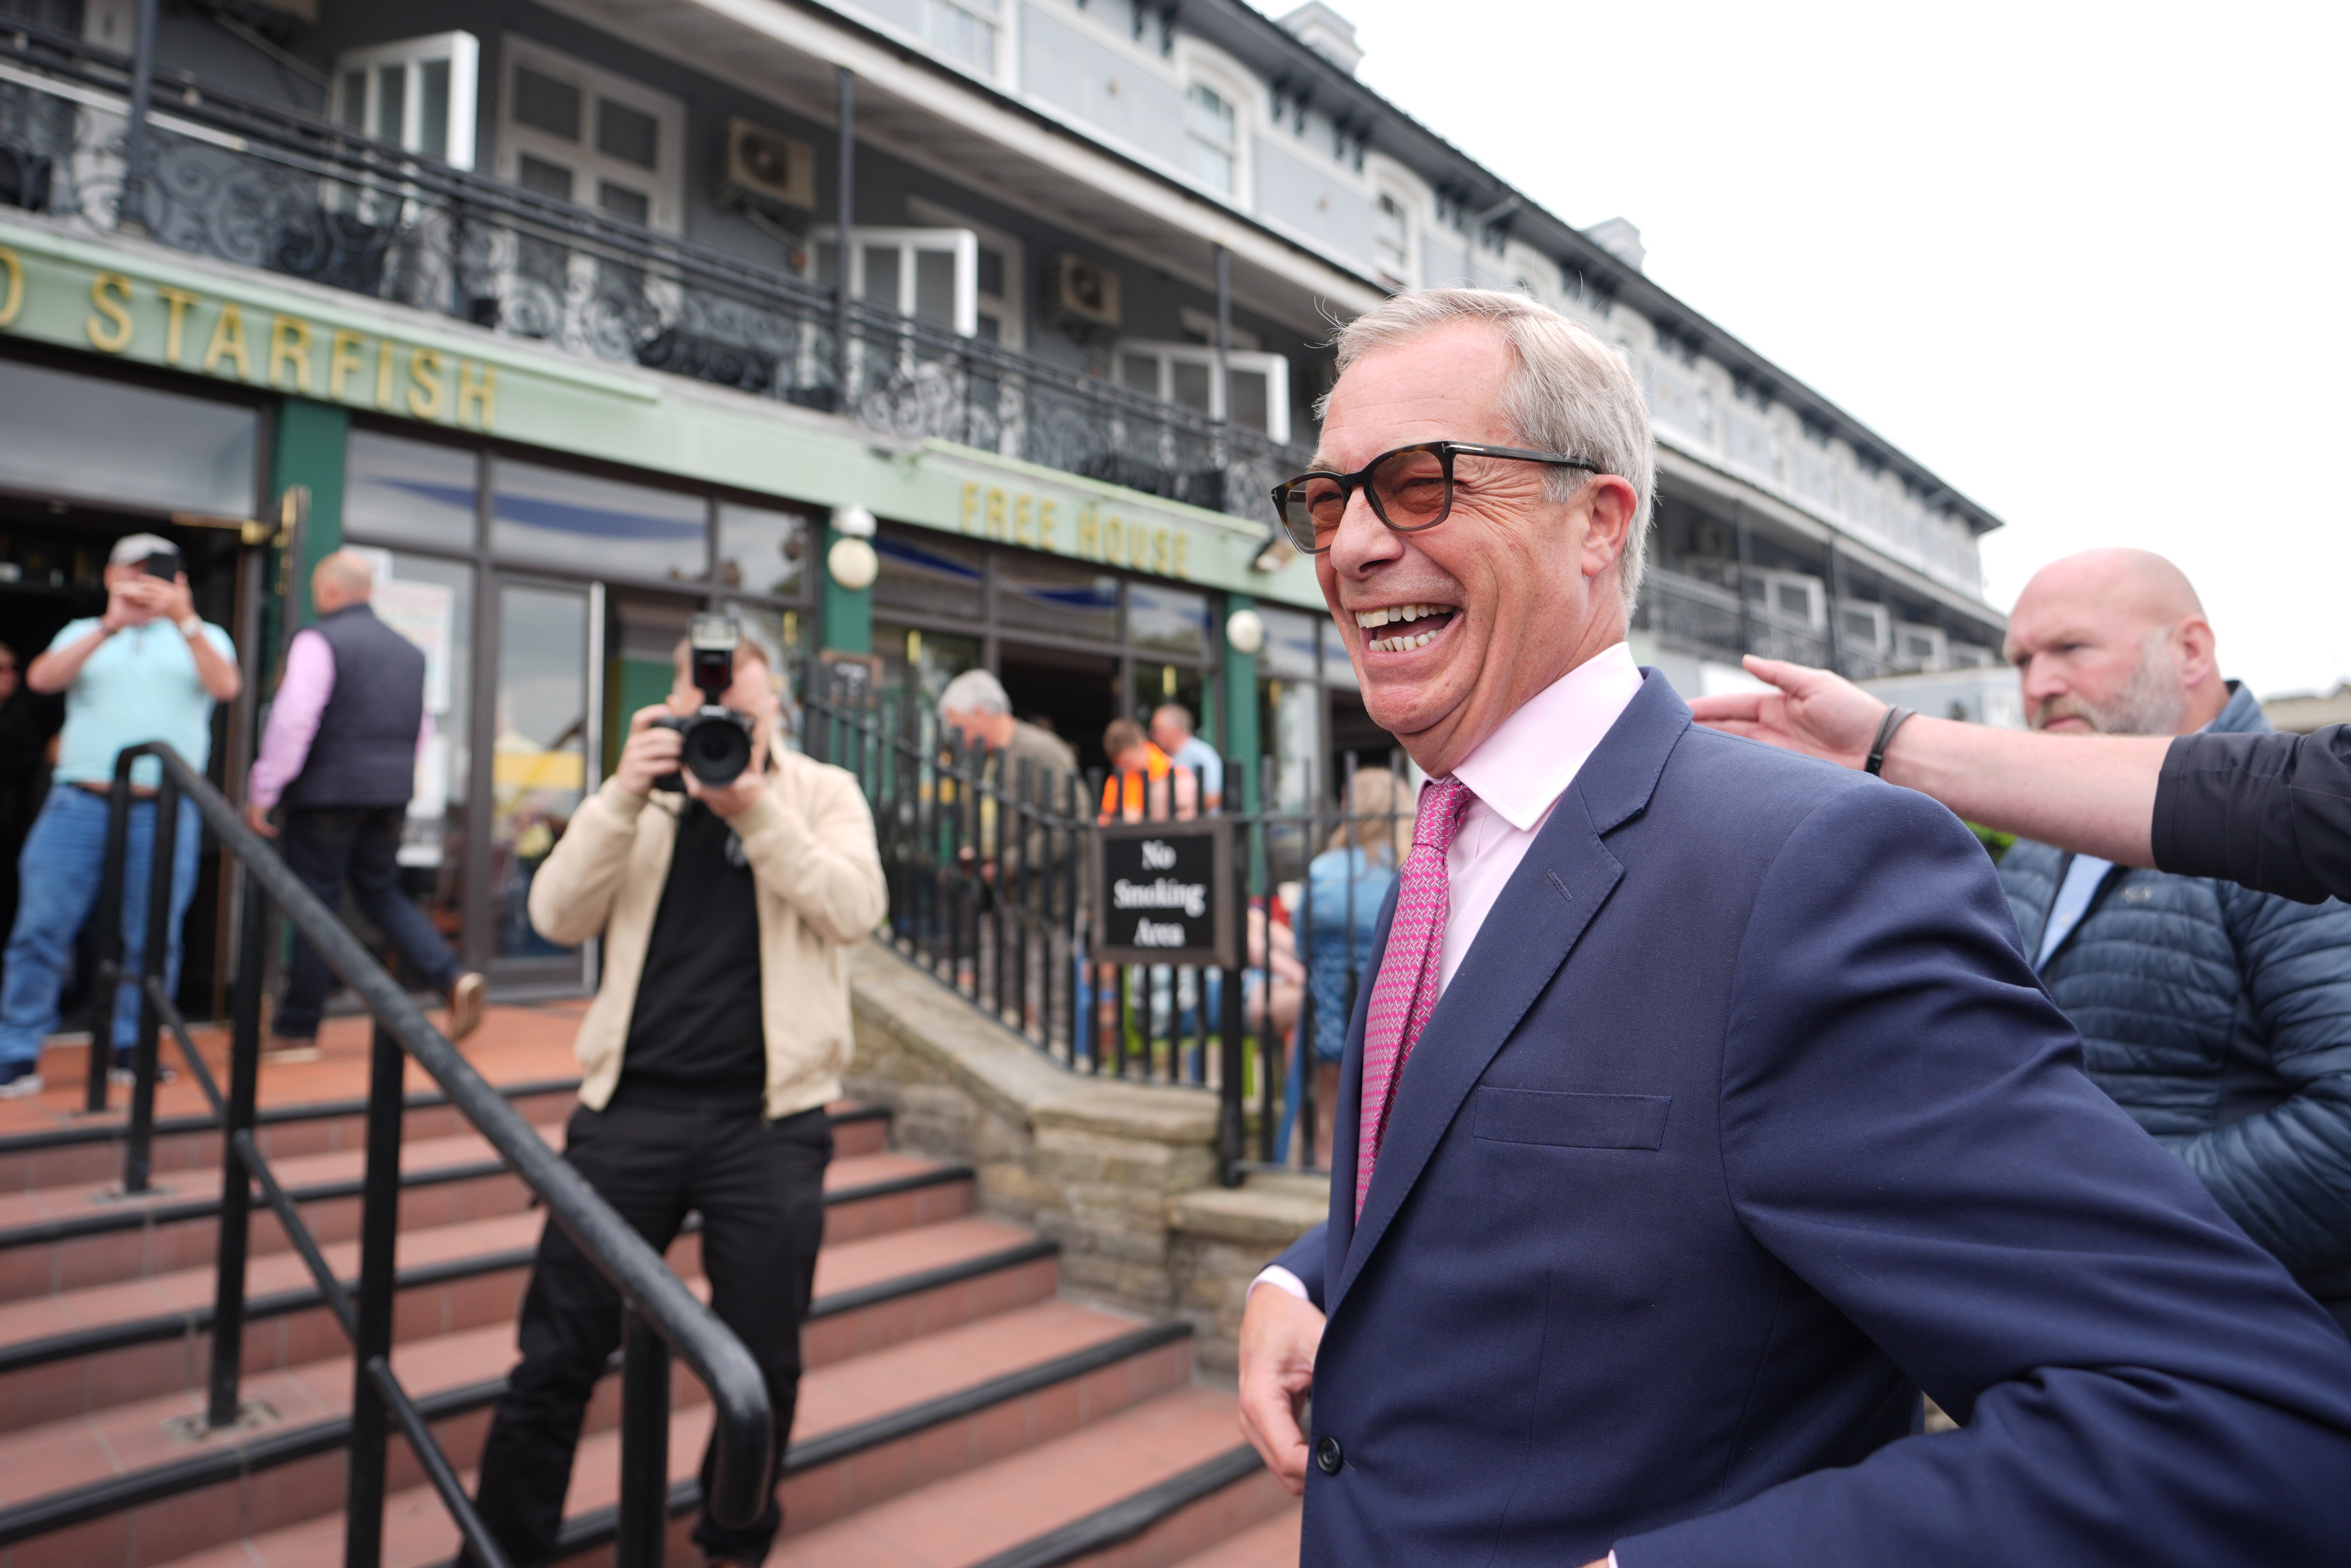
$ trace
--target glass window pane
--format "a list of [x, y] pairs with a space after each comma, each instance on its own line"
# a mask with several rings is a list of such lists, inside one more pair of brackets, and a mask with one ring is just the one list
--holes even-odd
[[955, 676], [981, 664], [981, 643], [976, 639], [878, 623], [872, 627], [872, 649], [883, 661], [883, 691], [915, 693], [923, 707], [935, 711], [937, 698]]
[[880, 558], [880, 574], [873, 590], [876, 606], [927, 611], [977, 622], [982, 617], [983, 556], [980, 547], [934, 531], [884, 526], [873, 542]]
[[1118, 579], [1079, 564], [1025, 551], [1004, 551], [996, 556], [998, 619], [1007, 626], [1029, 628], [1115, 644], [1118, 634]]
[[407, 545], [426, 544], [469, 549], [476, 538], [477, 459], [472, 452], [454, 447], [354, 429], [347, 445], [343, 527], [350, 535]]
[[1277, 679], [1312, 680], [1317, 675], [1317, 636], [1321, 618], [1259, 605], [1257, 609], [1265, 625], [1267, 638], [1256, 659], [1261, 674]]
[[403, 889], [418, 902], [436, 929], [462, 951], [464, 846], [470, 776], [471, 641], [475, 570], [470, 565], [388, 550], [370, 552], [378, 571], [371, 606], [381, 619], [425, 650], [427, 658], [425, 704], [434, 730], [418, 760], [414, 794], [409, 805], [398, 856]]
[[650, 201], [647, 195], [610, 181], [601, 181], [599, 184], [598, 204], [606, 214], [643, 226], [650, 221]]
[[519, 65], [515, 71], [515, 95], [514, 116], [518, 123], [573, 143], [580, 140], [581, 115], [581, 94], [578, 88]]
[[900, 276], [901, 253], [896, 246], [863, 246], [863, 276], [861, 295], [865, 300], [894, 311], [900, 308]]
[[1233, 423], [1261, 431], [1270, 430], [1270, 386], [1268, 375], [1259, 370], [1233, 369], [1228, 372], [1228, 418]]
[[1129, 389], [1155, 398], [1160, 396], [1159, 362], [1155, 356], [1125, 354], [1121, 356], [1121, 382]]
[[727, 503], [720, 504], [718, 515], [718, 581], [724, 587], [780, 597], [798, 597], [802, 591], [810, 524], [800, 514]]
[[956, 254], [951, 251], [922, 250], [915, 252], [914, 314], [917, 318], [952, 327], [955, 322], [956, 286]]
[[682, 581], [701, 581], [707, 570], [707, 506], [702, 496], [620, 483], [525, 462], [498, 461], [494, 465], [492, 546], [502, 556], [564, 569]]
[[366, 102], [369, 77], [367, 71], [356, 69], [342, 72], [339, 121], [353, 130], [364, 131], [366, 124]]
[[598, 104], [597, 151], [651, 171], [657, 167], [659, 121], [653, 116], [609, 99], [600, 99]]
[[445, 160], [448, 153], [450, 106], [451, 63], [446, 59], [424, 61], [420, 66], [420, 102], [419, 150], [430, 157]]
[[396, 145], [404, 145], [404, 118], [406, 104], [406, 66], [400, 64], [380, 66], [377, 72], [376, 138]]
[[1207, 364], [1181, 360], [1171, 362], [1171, 400], [1180, 405], [1206, 413], [1210, 411], [1211, 369]]
[[110, 504], [129, 504], [222, 516], [255, 517], [257, 418], [255, 410], [19, 362], [0, 360], [0, 487], [40, 494], [83, 496]]
[[528, 899], [531, 880], [567, 827], [586, 790], [587, 600], [584, 592], [508, 586], [499, 593], [498, 680], [493, 776], [491, 872], [496, 925], [496, 950], [502, 957], [553, 956], [565, 951], [539, 936], [528, 920]]
[[1137, 582], [1128, 585], [1129, 623], [1132, 644], [1138, 649], [1205, 658], [1208, 643], [1210, 618], [1207, 595]]
[[518, 161], [518, 182], [527, 189], [566, 202], [572, 200], [573, 183], [572, 172], [559, 165], [526, 154], [520, 154]]
[[1000, 297], [1006, 294], [1006, 257], [1003, 252], [986, 246], [980, 246], [977, 254], [976, 290], [979, 295]]
[[1322, 679], [1328, 686], [1360, 691], [1360, 683], [1346, 644], [1346, 634], [1327, 618], [1316, 618], [1321, 627], [1322, 644]]
[[747, 636], [770, 656], [771, 670], [785, 675], [791, 694], [797, 699], [799, 682], [802, 680], [801, 662], [806, 654], [807, 618], [801, 610], [770, 607], [746, 601], [726, 601], [722, 608], [743, 625]]

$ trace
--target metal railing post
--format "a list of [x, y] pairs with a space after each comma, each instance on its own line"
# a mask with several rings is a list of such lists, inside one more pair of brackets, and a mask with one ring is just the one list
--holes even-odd
[[381, 1560], [389, 1437], [387, 1403], [367, 1369], [371, 1360], [389, 1357], [392, 1334], [405, 1056], [400, 1044], [380, 1019], [372, 1029], [363, 1187], [351, 1434], [346, 1494], [346, 1568], [376, 1568]]
[[[167, 770], [161, 774], [157, 795], [153, 799], [144, 944], [141, 963], [139, 1029], [133, 1057], [133, 1081], [126, 1148], [123, 1190], [131, 1195], [149, 1191], [152, 1181], [152, 1149], [161, 1025], [161, 1014], [146, 983], [151, 980], [168, 985], [168, 951], [170, 944], [179, 796], [176, 782]], [[119, 1004], [119, 987], [110, 992], [98, 1032], [110, 1040], [113, 1012]]]
[[144, 213], [146, 187], [150, 175], [152, 137], [149, 113], [152, 97], [158, 20], [159, 0], [136, 0], [133, 42], [133, 59], [128, 95], [123, 172], [116, 218], [117, 229], [144, 234], [150, 231]]
[[250, 1224], [250, 1178], [238, 1140], [255, 1127], [268, 903], [254, 877], [240, 869], [237, 973], [234, 996], [229, 1092], [224, 1119], [223, 1181], [207, 1425], [215, 1428], [235, 1423], [240, 1411], [242, 1341], [246, 1310], [246, 1266]]
[[671, 1417], [671, 1374], [669, 1347], [632, 1310], [625, 1317], [621, 1420], [622, 1428], [617, 1528], [614, 1548], [614, 1568], [662, 1568], [664, 1560], [668, 1521], [669, 1427]]
[[109, 795], [109, 818], [99, 899], [93, 917], [96, 933], [95, 975], [90, 1010], [99, 1015], [92, 1023], [85, 1109], [94, 1114], [108, 1108], [109, 1075], [111, 1066], [111, 1022], [120, 980], [122, 900], [131, 794], [129, 778], [132, 757], [119, 753]]

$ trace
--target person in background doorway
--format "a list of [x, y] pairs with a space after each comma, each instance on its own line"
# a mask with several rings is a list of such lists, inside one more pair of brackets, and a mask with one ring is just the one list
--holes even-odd
[[[20, 894], [0, 985], [0, 1098], [38, 1093], [40, 1042], [57, 1023], [57, 1002], [75, 940], [97, 899], [102, 877], [110, 788], [117, 757], [125, 747], [166, 742], [198, 772], [208, 766], [213, 708], [239, 695], [243, 682], [229, 634], [195, 614], [177, 546], [152, 534], [136, 534], [115, 543], [103, 576], [109, 597], [104, 615], [70, 621], [26, 672], [25, 682], [35, 693], [66, 693], [67, 711], [54, 777], [56, 784], [28, 834], [19, 863]], [[125, 977], [141, 972], [160, 762], [143, 757], [134, 766], [121, 909], [121, 964]], [[201, 834], [194, 803], [183, 797], [175, 826], [164, 986], [176, 989], [182, 954], [181, 924], [195, 886]], [[128, 979], [119, 988], [110, 1021], [115, 1068], [128, 1071], [140, 1009], [138, 984]]]
[[[447, 1000], [447, 1036], [463, 1040], [482, 1021], [485, 977], [463, 969], [426, 917], [401, 888], [397, 857], [418, 753], [432, 733], [424, 701], [426, 662], [423, 650], [373, 615], [371, 569], [364, 556], [340, 550], [321, 559], [312, 574], [311, 597], [318, 621], [296, 633], [287, 646], [285, 671], [247, 786], [246, 820], [261, 834], [276, 836], [289, 866], [330, 910], [337, 909], [347, 879], [360, 909], [405, 961], [409, 976]], [[311, 1052], [333, 976], [315, 949], [297, 939], [285, 996], [273, 1023], [272, 1054], [284, 1061]], [[281, 826], [268, 821], [273, 807], [280, 810]]]
[[1203, 810], [1213, 815], [1220, 811], [1223, 795], [1223, 762], [1216, 749], [1195, 732], [1194, 715], [1184, 706], [1171, 702], [1161, 705], [1151, 716], [1150, 738], [1177, 769], [1189, 769], [1196, 776]]
[[[1034, 723], [1014, 718], [1008, 693], [993, 672], [977, 669], [959, 673], [943, 691], [937, 702], [941, 720], [985, 758], [993, 758], [998, 784], [1010, 792], [1021, 789], [1025, 772], [1027, 786], [1057, 813], [1064, 807], [1065, 779], [1079, 773], [1077, 754], [1067, 743]], [[977, 853], [989, 877], [1008, 876], [1017, 870], [1025, 850], [1019, 844], [1000, 844], [993, 801], [985, 801]], [[1037, 865], [1045, 862], [1044, 834], [1032, 830], [1026, 853]]]
[[1414, 802], [1395, 774], [1384, 767], [1359, 770], [1348, 786], [1343, 822], [1330, 836], [1329, 846], [1310, 863], [1308, 874], [1308, 953], [1312, 999], [1312, 1058], [1316, 1110], [1316, 1166], [1327, 1168], [1344, 1044], [1357, 996], [1367, 975], [1381, 911], [1411, 842]]
[[57, 728], [47, 711], [47, 703], [25, 687], [17, 654], [5, 645], [0, 645], [0, 930], [12, 929], [18, 899], [17, 857], [41, 805], [48, 784], [49, 747]]
[[1191, 772], [1176, 770], [1168, 754], [1146, 736], [1142, 727], [1132, 720], [1119, 718], [1107, 726], [1102, 742], [1113, 771], [1105, 782], [1100, 815], [1102, 821], [1188, 820], [1198, 815], [1198, 779]]

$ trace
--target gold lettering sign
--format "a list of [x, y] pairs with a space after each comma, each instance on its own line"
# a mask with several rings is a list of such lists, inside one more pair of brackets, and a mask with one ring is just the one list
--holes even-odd
[[310, 325], [299, 318], [278, 315], [273, 317], [270, 339], [268, 380], [272, 386], [284, 388], [289, 383], [282, 372], [291, 368], [293, 387], [307, 395], [311, 389], [310, 351], [312, 348]]
[[232, 303], [222, 306], [203, 361], [203, 369], [207, 373], [218, 373], [218, 367], [225, 358], [234, 357], [239, 379], [249, 380], [254, 378], [241, 309]]
[[188, 309], [201, 302], [192, 292], [166, 286], [159, 286], [156, 290], [158, 296], [166, 302], [165, 361], [174, 366], [180, 365], [183, 348], [185, 319]]
[[468, 407], [474, 410], [477, 427], [487, 431], [494, 423], [496, 384], [494, 368], [460, 362], [455, 421], [461, 424], [466, 422]]
[[5, 289], [0, 289], [0, 328], [12, 325], [22, 309], [25, 296], [25, 275], [21, 261], [13, 250], [0, 246], [0, 273], [5, 273]]
[[410, 413], [420, 420], [432, 421], [439, 419], [446, 400], [446, 384], [441, 379], [442, 358], [436, 350], [418, 348], [410, 358], [410, 377], [413, 383], [405, 398]]
[[328, 395], [330, 400], [343, 400], [348, 378], [359, 370], [360, 350], [364, 338], [360, 333], [346, 328], [338, 328], [332, 335], [329, 350]]
[[119, 273], [102, 272], [94, 275], [89, 290], [95, 314], [87, 320], [86, 328], [90, 345], [103, 352], [120, 353], [129, 348], [135, 332], [129, 310], [131, 285], [129, 279]]

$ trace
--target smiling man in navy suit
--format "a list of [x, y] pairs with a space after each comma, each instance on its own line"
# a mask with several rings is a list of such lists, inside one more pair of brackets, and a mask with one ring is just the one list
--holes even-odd
[[[2033, 979], [1989, 860], [1942, 806], [1873, 779], [1693, 727], [1683, 701], [1625, 649], [1655, 475], [1646, 411], [1622, 359], [1583, 330], [1518, 296], [1439, 290], [1398, 297], [1344, 329], [1315, 472], [1276, 492], [1286, 532], [1311, 553], [1372, 711], [1431, 776], [1348, 1042], [1334, 1141], [1332, 1214], [1252, 1286], [1240, 1338], [1243, 1429], [1305, 1502], [1307, 1563], [1726, 1565], [2276, 1564], [2342, 1561], [2351, 1541], [2351, 1343], [2083, 1073], [2078, 1038]], [[1915, 1436], [1922, 1388], [1963, 1424], [1959, 1432]]]

